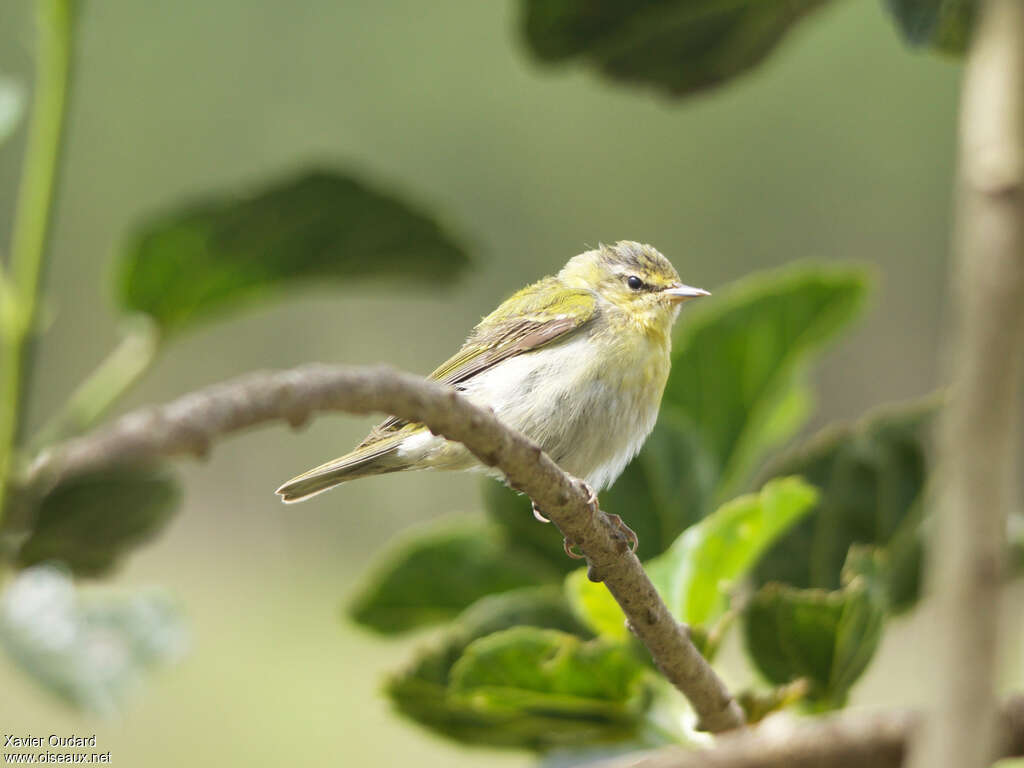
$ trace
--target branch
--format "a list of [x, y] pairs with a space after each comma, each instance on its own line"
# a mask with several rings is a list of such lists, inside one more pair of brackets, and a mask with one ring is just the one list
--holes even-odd
[[[906, 710], [896, 712], [848, 713], [804, 720], [769, 720], [757, 728], [724, 735], [716, 740], [713, 747], [705, 750], [688, 750], [672, 747], [643, 755], [634, 755], [600, 763], [598, 768], [821, 768], [899, 768], [903, 763], [909, 739], [917, 728], [919, 716]], [[1024, 695], [1007, 701], [999, 715], [998, 757], [1024, 756]]]
[[500, 423], [491, 412], [474, 405], [449, 387], [385, 367], [369, 368], [312, 365], [287, 371], [255, 373], [187, 395], [170, 403], [130, 413], [106, 428], [62, 444], [42, 454], [29, 469], [23, 483], [38, 492], [66, 477], [126, 462], [138, 462], [186, 452], [203, 456], [217, 437], [270, 421], [283, 419], [298, 427], [315, 412], [340, 410], [352, 413], [382, 412], [427, 425], [433, 432], [464, 444], [484, 465], [499, 467], [513, 487], [527, 494], [568, 539], [585, 553], [595, 578], [602, 579], [667, 678], [690, 700], [704, 728], [715, 733], [743, 726], [742, 710], [690, 640], [686, 629], [673, 618], [620, 533], [604, 514], [588, 503], [588, 496], [580, 481], [564, 473], [536, 444]]
[[1024, 345], [1024, 1], [990, 0], [984, 4], [966, 65], [961, 108], [959, 185], [953, 286], [957, 312], [953, 344], [950, 398], [943, 417], [937, 489], [937, 532], [931, 551], [930, 587], [936, 601], [938, 621], [932, 673], [938, 682], [936, 706], [911, 754], [915, 768], [982, 768], [992, 762], [1000, 585], [1003, 577], [1007, 512], [1013, 505], [1018, 394], [1021, 390], [1021, 355]]

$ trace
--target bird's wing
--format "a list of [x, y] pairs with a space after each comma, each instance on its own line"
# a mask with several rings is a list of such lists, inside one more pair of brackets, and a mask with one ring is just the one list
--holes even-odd
[[[569, 335], [586, 325], [596, 314], [596, 299], [590, 291], [568, 289], [553, 276], [522, 289], [504, 302], [478, 324], [460, 350], [436, 369], [428, 378], [457, 386], [508, 358], [533, 350]], [[405, 421], [392, 417], [376, 427], [359, 447], [369, 446], [407, 426]]]

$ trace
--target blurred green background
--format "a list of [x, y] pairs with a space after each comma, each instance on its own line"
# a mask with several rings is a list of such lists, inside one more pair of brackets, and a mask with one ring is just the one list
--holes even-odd
[[[905, 49], [879, 2], [845, 1], [807, 20], [762, 67], [719, 90], [678, 103], [646, 90], [613, 85], [580, 68], [546, 68], [531, 61], [518, 37], [516, 3], [430, 2], [237, 1], [156, 3], [90, 0], [82, 12], [77, 75], [49, 283], [50, 330], [41, 348], [32, 410], [36, 425], [105, 354], [118, 337], [111, 299], [111, 258], [124, 233], [142, 217], [210, 192], [260, 184], [314, 163], [350, 169], [432, 211], [474, 248], [475, 271], [446, 290], [392, 292], [370, 284], [296, 292], [269, 307], [240, 312], [175, 342], [122, 407], [160, 400], [255, 368], [284, 367], [314, 360], [390, 364], [424, 373], [454, 350], [473, 323], [513, 289], [556, 269], [586, 245], [626, 238], [651, 242], [670, 257], [686, 281], [712, 290], [751, 271], [799, 259], [854, 260], [876, 264], [879, 282], [866, 321], [828, 357], [818, 376], [820, 407], [815, 423], [857, 416], [873, 404], [925, 394], [937, 385], [944, 325], [958, 64]], [[179, 598], [193, 629], [193, 651], [178, 667], [157, 674], [118, 721], [103, 722], [72, 714], [0, 662], [0, 732], [93, 733], [119, 766], [340, 764], [527, 765], [529, 755], [463, 751], [393, 717], [379, 692], [382, 674], [402, 661], [412, 640], [382, 641], [341, 621], [340, 607], [384, 542], [407, 526], [442, 515], [478, 514], [478, 477], [420, 474], [366, 480], [297, 507], [283, 508], [271, 492], [283, 479], [348, 449], [373, 421], [340, 416], [320, 418], [301, 434], [275, 427], [226, 441], [206, 463], [185, 462], [186, 506], [163, 537], [131, 558], [114, 582], [163, 585]], [[928, 629], [927, 609], [891, 624], [878, 659], [855, 692], [856, 703], [913, 703], [928, 692], [914, 672]], [[0, 3], [0, 72], [31, 79], [32, 9], [27, 0]], [[0, 150], [0, 231], [8, 232], [24, 128]]]

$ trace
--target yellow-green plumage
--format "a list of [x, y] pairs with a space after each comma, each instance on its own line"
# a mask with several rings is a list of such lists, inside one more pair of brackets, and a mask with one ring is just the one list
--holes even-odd
[[[609, 486], [639, 449], [653, 427], [670, 367], [670, 332], [682, 300], [707, 293], [682, 285], [670, 262], [651, 246], [625, 241], [574, 256], [557, 275], [543, 279], [517, 292], [478, 324], [460, 350], [429, 377], [454, 386], [475, 402], [491, 407], [502, 421], [531, 437], [568, 472], [584, 479], [596, 490]], [[299, 501], [350, 479], [410, 469], [460, 469], [483, 468], [463, 446], [432, 435], [422, 426], [391, 418], [378, 425], [354, 451], [290, 480], [277, 490], [285, 502]]]

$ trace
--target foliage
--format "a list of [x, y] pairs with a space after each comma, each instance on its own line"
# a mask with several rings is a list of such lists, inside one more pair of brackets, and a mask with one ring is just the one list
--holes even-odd
[[887, 5], [906, 41], [913, 46], [929, 46], [950, 54], [964, 54], [977, 16], [978, 3], [974, 0], [886, 0]]
[[459, 612], [486, 595], [551, 581], [555, 574], [554, 570], [528, 553], [507, 547], [500, 530], [494, 526], [470, 522], [457, 523], [445, 522], [429, 526], [424, 532], [413, 532], [384, 556], [380, 567], [353, 601], [349, 613], [355, 621], [384, 633], [394, 633], [455, 618]]
[[[709, 629], [725, 614], [729, 589], [749, 571], [763, 551], [790, 526], [811, 510], [817, 498], [815, 490], [797, 477], [769, 482], [759, 493], [742, 496], [727, 503], [700, 522], [685, 530], [665, 553], [647, 562], [645, 566], [652, 581], [670, 609], [679, 620], [693, 627]], [[589, 582], [584, 568], [571, 573], [566, 582], [567, 593], [574, 611], [589, 628], [599, 635], [625, 641], [629, 636], [624, 615], [603, 584]]]
[[61, 561], [77, 575], [103, 575], [112, 569], [118, 558], [158, 534], [169, 521], [180, 502], [181, 492], [175, 478], [164, 467], [122, 466], [111, 470], [73, 477], [52, 489], [36, 502], [28, 533], [17, 552], [16, 561], [22, 567], [50, 561]]
[[921, 563], [920, 521], [922, 509], [920, 501], [926, 479], [926, 447], [931, 421], [939, 402], [936, 397], [902, 407], [881, 409], [855, 424], [834, 424], [790, 453], [772, 461], [763, 474], [767, 477], [800, 474], [822, 490], [817, 511], [780, 540], [758, 565], [754, 578], [761, 584], [775, 580], [801, 587], [831, 589], [839, 587], [843, 559], [855, 543], [891, 547], [891, 604], [898, 609], [908, 608], [918, 597]]
[[433, 220], [350, 176], [317, 169], [275, 184], [253, 195], [229, 196], [190, 205], [150, 221], [131, 237], [118, 267], [119, 298], [123, 309], [148, 313], [166, 333], [178, 331], [238, 303], [264, 297], [292, 284], [331, 281], [343, 286], [361, 280], [385, 276], [414, 277], [442, 282], [467, 266], [467, 255]]
[[67, 574], [50, 566], [35, 566], [22, 571], [8, 587], [0, 601], [0, 644], [25, 672], [68, 703], [101, 714], [115, 714], [144, 671], [171, 662], [183, 654], [188, 639], [174, 605], [161, 593], [82, 595]]
[[879, 642], [885, 617], [886, 600], [884, 586], [877, 582], [877, 572], [857, 571], [857, 562], [861, 555], [855, 550], [851, 555], [852, 564], [844, 573], [844, 585], [840, 590], [801, 589], [785, 584], [771, 583], [758, 590], [744, 611], [745, 646], [758, 669], [771, 683], [784, 684], [801, 678], [810, 682], [807, 699], [817, 708], [843, 707], [850, 688], [866, 668]]
[[603, 0], [597, 3], [584, 0], [523, 0], [523, 33], [530, 51], [543, 61], [556, 62], [580, 58], [614, 79], [655, 86], [677, 97], [707, 89], [752, 68], [769, 55], [800, 19], [826, 4], [827, 0], [799, 0], [790, 3], [777, 0], [675, 0], [671, 2], [631, 2], [627, 0]]

